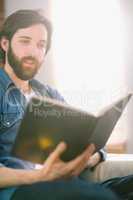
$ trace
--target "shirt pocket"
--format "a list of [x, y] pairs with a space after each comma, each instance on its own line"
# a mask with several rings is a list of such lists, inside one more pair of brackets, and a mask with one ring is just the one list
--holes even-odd
[[19, 111], [19, 109], [16, 109], [16, 111], [12, 111], [12, 110], [7, 112], [1, 113], [0, 114], [0, 131], [2, 131], [2, 132], [6, 129], [11, 127], [21, 120], [22, 118], [22, 112]]

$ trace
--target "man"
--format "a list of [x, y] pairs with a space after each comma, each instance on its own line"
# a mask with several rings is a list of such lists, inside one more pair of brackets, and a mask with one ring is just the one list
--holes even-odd
[[60, 200], [63, 199], [108, 199], [112, 200], [117, 198], [112, 192], [105, 189], [101, 186], [96, 184], [92, 184], [79, 179], [77, 177], [86, 167], [89, 162], [91, 167], [93, 167], [101, 161], [104, 156], [102, 151], [93, 154], [95, 148], [93, 144], [88, 146], [82, 154], [69, 162], [64, 162], [60, 159], [60, 155], [66, 150], [67, 146], [63, 141], [57, 146], [54, 152], [50, 154], [48, 158], [44, 163], [44, 165], [40, 166], [28, 162], [14, 158], [10, 155], [14, 141], [16, 137], [18, 128], [24, 113], [26, 104], [32, 96], [46, 96], [63, 101], [65, 100], [60, 96], [58, 92], [46, 85], [46, 86], [33, 79], [40, 67], [50, 47], [51, 33], [51, 26], [48, 20], [43, 16], [34, 10], [20, 10], [9, 16], [5, 22], [0, 33], [0, 41], [1, 51], [0, 49], [1, 62], [3, 62], [3, 66], [0, 70], [0, 148], [0, 200], [19, 199], [24, 199], [45, 199], [49, 200], [56, 199]]

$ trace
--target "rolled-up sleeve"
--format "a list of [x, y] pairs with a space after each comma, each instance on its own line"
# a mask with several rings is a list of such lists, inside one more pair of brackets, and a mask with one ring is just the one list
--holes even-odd
[[0, 167], [4, 167], [5, 166], [1, 163], [0, 162]]
[[101, 149], [97, 152], [99, 153], [101, 158], [100, 161], [101, 162], [106, 160], [107, 154], [105, 150], [106, 149]]

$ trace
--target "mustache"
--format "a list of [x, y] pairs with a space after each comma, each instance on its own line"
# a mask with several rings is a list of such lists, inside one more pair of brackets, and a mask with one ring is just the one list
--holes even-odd
[[39, 64], [38, 60], [34, 57], [32, 56], [27, 56], [22, 58], [22, 62], [27, 61], [31, 61], [36, 64]]

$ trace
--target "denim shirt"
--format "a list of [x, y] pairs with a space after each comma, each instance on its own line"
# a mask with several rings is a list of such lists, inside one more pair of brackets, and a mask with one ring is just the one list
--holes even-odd
[[[4, 166], [13, 168], [22, 169], [33, 169], [35, 165], [35, 164], [15, 158], [10, 155], [18, 130], [19, 126], [24, 114], [27, 102], [25, 97], [20, 91], [14, 84], [13, 82], [4, 70], [1, 67], [0, 72], [0, 161]], [[58, 92], [47, 85], [44, 85], [34, 79], [32, 79], [29, 83], [37, 96], [41, 96], [42, 97], [46, 96], [55, 99], [62, 101], [64, 101], [64, 100]], [[13, 188], [1, 189], [0, 190], [0, 199], [3, 200], [8, 200], [15, 189], [14, 186]], [[2, 166], [1, 164], [0, 167]]]

